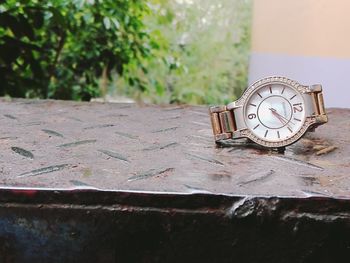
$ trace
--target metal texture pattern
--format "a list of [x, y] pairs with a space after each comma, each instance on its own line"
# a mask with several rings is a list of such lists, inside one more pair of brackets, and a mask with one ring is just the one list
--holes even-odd
[[267, 151], [251, 143], [245, 144], [237, 142], [219, 147], [215, 145], [206, 107], [172, 106], [165, 107], [127, 104], [113, 104], [48, 101], [17, 100], [11, 101], [1, 100], [0, 105], [0, 262], [12, 263], [25, 262], [230, 262], [341, 262], [350, 256], [350, 181], [349, 177], [350, 157], [350, 109], [328, 109], [330, 122], [286, 150], [284, 154]]
[[328, 111], [330, 122], [291, 147], [282, 155], [254, 147], [254, 143], [247, 146], [239, 144], [233, 147], [216, 147], [212, 137], [211, 127], [206, 107], [174, 106], [165, 107], [147, 106], [138, 106], [131, 104], [109, 104], [54, 101], [17, 100], [12, 102], [0, 101], [0, 183], [2, 187], [19, 187], [61, 189], [87, 188], [117, 191], [184, 193], [200, 192], [230, 195], [306, 197], [311, 196], [330, 196], [338, 198], [349, 198], [350, 179], [349, 175], [350, 157], [350, 110], [332, 109]]

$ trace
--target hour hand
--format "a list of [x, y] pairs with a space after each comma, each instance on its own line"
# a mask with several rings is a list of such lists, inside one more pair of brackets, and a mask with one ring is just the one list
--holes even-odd
[[292, 133], [292, 129], [289, 125], [289, 122], [293, 124], [290, 120], [288, 123], [288, 120], [286, 118], [279, 114], [277, 112], [274, 108], [270, 108], [271, 111], [274, 116], [284, 125], [286, 125], [286, 126]]
[[283, 119], [281, 117], [274, 108], [269, 108], [269, 111], [270, 109], [272, 113], [284, 126], [286, 123], [287, 122]]
[[282, 119], [286, 122], [284, 123], [291, 123], [292, 125], [296, 124], [294, 123], [283, 116], [276, 111], [277, 110], [273, 108], [269, 108], [274, 115], [280, 119]]

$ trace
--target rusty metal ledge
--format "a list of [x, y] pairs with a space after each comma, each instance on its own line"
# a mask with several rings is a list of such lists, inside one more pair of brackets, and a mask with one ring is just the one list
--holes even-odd
[[0, 100], [0, 262], [243, 262], [341, 262], [350, 257], [350, 109], [328, 109], [329, 123], [287, 149], [284, 154], [267, 151], [250, 144], [242, 144], [215, 146], [206, 107], [180, 106], [161, 107], [146, 105], [23, 100]]
[[248, 262], [337, 262], [350, 255], [350, 201], [326, 197], [295, 198], [277, 197], [216, 195], [204, 193], [189, 194], [167, 193], [146, 193], [85, 190], [58, 190], [2, 189], [0, 197], [0, 262], [188, 262], [232, 262], [236, 260]]

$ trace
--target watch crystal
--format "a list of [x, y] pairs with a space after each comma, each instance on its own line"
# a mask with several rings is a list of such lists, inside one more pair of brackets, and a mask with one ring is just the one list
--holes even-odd
[[270, 85], [263, 86], [254, 91], [249, 97], [245, 106], [245, 121], [248, 127], [254, 135], [262, 140], [270, 142], [282, 142], [294, 136], [302, 127], [305, 120], [305, 109], [303, 97], [300, 92], [289, 86], [284, 84], [268, 84]]

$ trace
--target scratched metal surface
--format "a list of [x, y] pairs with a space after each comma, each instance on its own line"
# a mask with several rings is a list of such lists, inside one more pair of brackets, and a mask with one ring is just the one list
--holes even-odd
[[[272, 153], [258, 148], [239, 146], [217, 148], [212, 139], [210, 123], [206, 107], [150, 106], [139, 106], [131, 104], [110, 104], [52, 101], [16, 100], [10, 102], [3, 99], [0, 102], [0, 185], [4, 188], [22, 187], [59, 189], [94, 188], [103, 190], [178, 193], [184, 194], [197, 192], [234, 195], [279, 196], [299, 197], [324, 196], [343, 198], [350, 198], [350, 110], [340, 109], [332, 109], [328, 110], [330, 122], [321, 127], [293, 146], [287, 148], [285, 154]], [[322, 149], [334, 146], [338, 149], [320, 155]]]

